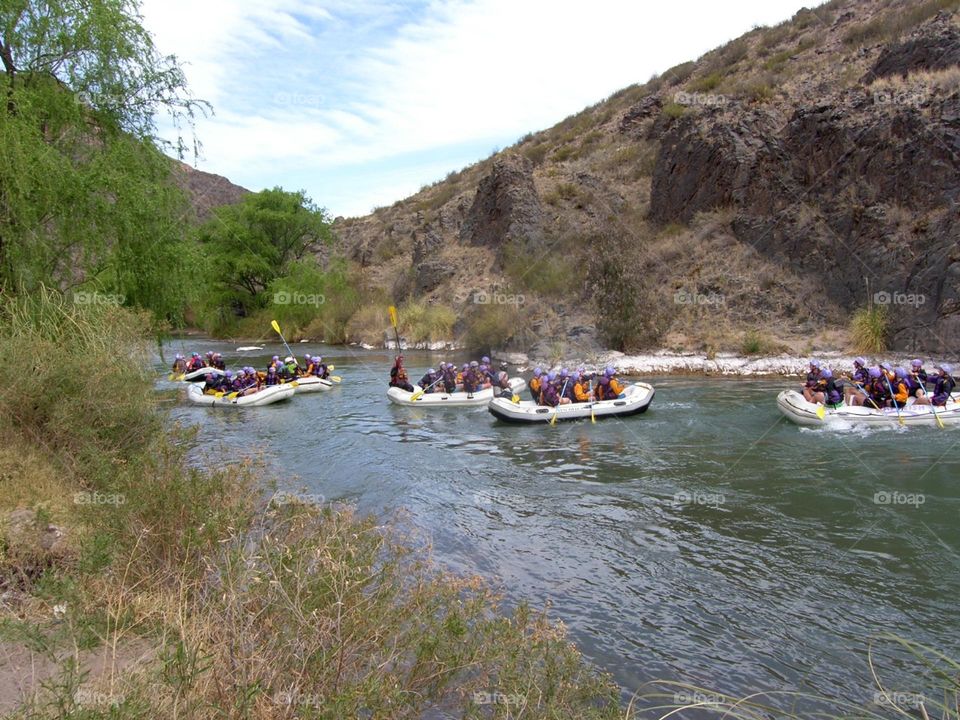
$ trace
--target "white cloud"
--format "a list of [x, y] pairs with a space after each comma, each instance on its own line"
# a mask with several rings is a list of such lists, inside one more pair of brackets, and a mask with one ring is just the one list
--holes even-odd
[[[173, 52], [189, 63], [186, 73], [197, 95], [213, 102], [218, 116], [197, 124], [207, 160], [201, 166], [254, 188], [283, 182], [285, 166], [301, 178], [305, 167], [315, 169], [317, 187], [331, 187], [325, 177], [365, 164], [368, 183], [356, 182], [351, 198], [314, 198], [337, 213], [358, 213], [399, 198], [384, 198], [384, 192], [411, 192], [437, 177], [433, 162], [403, 191], [394, 170], [387, 181], [375, 163], [473, 143], [508, 144], [527, 131], [543, 129], [614, 91], [702, 53], [742, 33], [752, 25], [779, 22], [803, 6], [801, 0], [745, 0], [736, 4], [701, 1], [681, 4], [626, 2], [519, 2], [515, 0], [438, 0], [417, 6], [382, 3], [322, 3], [305, 0], [259, 0], [255, 3], [208, 0], [199, 5], [182, 0], [145, 0], [144, 16], [162, 51]], [[478, 157], [451, 157], [450, 170]], [[417, 177], [416, 166], [401, 174]]]

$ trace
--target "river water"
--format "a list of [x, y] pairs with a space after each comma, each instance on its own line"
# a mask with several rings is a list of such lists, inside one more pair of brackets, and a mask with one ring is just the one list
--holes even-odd
[[[631, 418], [530, 427], [500, 424], [484, 409], [410, 409], [389, 404], [384, 393], [391, 357], [387, 352], [299, 345], [295, 350], [321, 352], [345, 382], [334, 389], [260, 409], [213, 409], [173, 403], [173, 419], [202, 426], [197, 451], [205, 462], [219, 462], [259, 453], [289, 483], [281, 489], [355, 503], [361, 510], [385, 515], [401, 509], [431, 538], [437, 560], [455, 571], [479, 573], [503, 588], [510, 602], [551, 603], [551, 615], [567, 624], [572, 638], [594, 664], [612, 673], [627, 697], [655, 678], [684, 682], [738, 695], [753, 691], [796, 690], [861, 703], [875, 698], [866, 655], [868, 643], [880, 633], [896, 633], [960, 658], [960, 457], [960, 429], [850, 430], [840, 432], [801, 429], [780, 418], [774, 396], [789, 381], [674, 377], [648, 378], [658, 390], [648, 413]], [[281, 345], [243, 354], [222, 343], [204, 342], [196, 350], [219, 349], [230, 363], [263, 367]], [[884, 679], [903, 692], [929, 692], [905, 664], [891, 661]], [[406, 355], [413, 379], [440, 357], [412, 351]], [[195, 349], [178, 340], [168, 343], [164, 354]], [[158, 385], [173, 394], [172, 382]]]

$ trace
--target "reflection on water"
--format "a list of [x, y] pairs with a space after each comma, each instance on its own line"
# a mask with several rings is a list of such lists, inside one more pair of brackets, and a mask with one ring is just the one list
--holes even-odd
[[[431, 538], [439, 561], [455, 570], [481, 573], [503, 586], [511, 600], [549, 601], [589, 658], [613, 673], [628, 693], [652, 678], [667, 678], [735, 691], [794, 688], [858, 701], [873, 697], [865, 656], [866, 640], [880, 632], [898, 632], [959, 656], [955, 630], [960, 620], [960, 535], [956, 486], [959, 431], [853, 430], [839, 433], [796, 428], [779, 417], [773, 400], [783, 382], [666, 378], [655, 380], [657, 395], [649, 413], [629, 419], [526, 427], [499, 424], [483, 408], [431, 410], [391, 406], [385, 396], [389, 354], [323, 348], [345, 383], [331, 392], [296, 397], [289, 403], [252, 410], [174, 406], [173, 418], [201, 426], [195, 451], [208, 463], [261, 455], [290, 487], [356, 503], [365, 511], [381, 513], [404, 507]], [[877, 502], [881, 493], [924, 495], [923, 505]], [[413, 375], [440, 360], [436, 356], [407, 354]], [[279, 348], [268, 346], [243, 361], [260, 367]], [[233, 349], [207, 342], [229, 356]]]

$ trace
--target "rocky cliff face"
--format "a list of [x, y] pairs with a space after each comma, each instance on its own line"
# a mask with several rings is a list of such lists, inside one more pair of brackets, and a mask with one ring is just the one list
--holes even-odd
[[187, 193], [197, 221], [202, 222], [210, 218], [214, 209], [220, 206], [237, 203], [250, 191], [233, 183], [226, 178], [222, 176], [197, 170], [182, 162], [176, 162], [174, 170], [175, 180]]
[[[338, 223], [347, 247], [367, 246], [383, 228], [408, 227], [413, 243], [396, 245], [399, 255], [378, 267], [387, 276], [412, 263], [416, 279], [411, 292], [454, 305], [464, 296], [454, 287], [465, 279], [441, 260], [442, 248], [480, 248], [485, 281], [504, 285], [503, 258], [511, 250], [562, 255], [572, 271], [613, 248], [638, 269], [634, 279], [648, 303], [666, 304], [667, 326], [650, 344], [709, 347], [711, 332], [733, 339], [760, 331], [777, 343], [813, 348], [821, 331], [842, 330], [853, 310], [871, 302], [890, 305], [890, 342], [898, 349], [954, 354], [960, 346], [960, 27], [955, 12], [936, 12], [958, 3], [854, 2], [836, 0], [777, 27], [758, 30], [642, 86], [632, 87], [544, 132], [529, 136], [512, 148], [372, 217]], [[589, 285], [573, 283], [563, 300], [576, 310], [561, 314], [561, 334], [581, 326], [596, 302]], [[533, 284], [526, 290], [533, 302], [559, 305]]]

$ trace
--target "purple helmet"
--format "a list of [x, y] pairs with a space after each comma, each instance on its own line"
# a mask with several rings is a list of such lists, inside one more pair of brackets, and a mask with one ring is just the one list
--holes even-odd
[[821, 373], [821, 377], [828, 379], [832, 378], [833, 376], [832, 370], [828, 369], [830, 368], [825, 368]]
[[911, 361], [911, 366], [914, 368], [918, 368], [922, 367], [923, 363], [921, 359], [915, 359]]
[[276, 355], [272, 356], [272, 361], [275, 362], [279, 361], [279, 355]]
[[562, 368], [560, 371], [559, 375], [561, 378], [565, 378], [569, 376], [569, 372], [567, 368]]
[[274, 365], [270, 365], [268, 368], [268, 373], [274, 373], [276, 372], [276, 368]]
[[469, 366], [475, 368], [479, 366], [479, 363], [476, 361], [471, 361]]
[[889, 371], [893, 371], [893, 368], [889, 362], [884, 362], [879, 366], [885, 370]]
[[615, 369], [611, 366], [607, 366], [604, 372], [605, 376], [610, 377], [612, 377], [615, 373]]
[[897, 378], [904, 378], [906, 377], [907, 373], [905, 369], [901, 367], [897, 367], [896, 369], [895, 367], [895, 374]]
[[551, 370], [547, 375], [547, 378], [549, 382], [554, 382], [557, 378], [557, 374], [556, 372]]
[[864, 367], [866, 364], [866, 360], [863, 356], [858, 356], [853, 361], [855, 366]]
[[245, 375], [246, 373], [244, 369], [238, 369], [236, 373], [237, 377], [240, 377]]
[[821, 365], [819, 360], [813, 359], [809, 361], [809, 366], [813, 368], [819, 369]]
[[481, 362], [488, 364], [490, 363], [490, 359], [488, 356], [484, 356], [481, 358]]
[[321, 362], [323, 358], [321, 358], [323, 357], [318, 355], [313, 357], [314, 362], [319, 363]]
[[543, 373], [543, 369], [539, 367], [535, 368], [535, 369], [533, 373], [534, 377], [540, 377]]
[[224, 374], [225, 377], [229, 379], [230, 378], [234, 377], [234, 373], [230, 370], [226, 370]]
[[427, 372], [428, 374], [433, 375], [436, 373], [436, 372], [434, 368], [429, 368]]
[[879, 367], [870, 367], [868, 373], [870, 378], [875, 379], [881, 377], [881, 371]]
[[936, 365], [937, 369], [942, 370], [945, 374], [950, 375], [952, 374], [952, 366], [948, 364], [944, 363], [937, 366]]
[[465, 364], [467, 363], [463, 364], [461, 369], [462, 371], [466, 371], [470, 368], [469, 364]]

